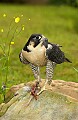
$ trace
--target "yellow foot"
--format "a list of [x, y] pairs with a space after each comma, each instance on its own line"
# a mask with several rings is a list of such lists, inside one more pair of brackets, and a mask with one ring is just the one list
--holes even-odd
[[29, 103], [27, 103], [23, 106], [25, 107], [29, 106], [30, 103], [34, 97], [32, 95], [31, 97], [28, 102]]
[[46, 90], [45, 86], [43, 86], [39, 92], [38, 91], [37, 95], [40, 95], [42, 92]]

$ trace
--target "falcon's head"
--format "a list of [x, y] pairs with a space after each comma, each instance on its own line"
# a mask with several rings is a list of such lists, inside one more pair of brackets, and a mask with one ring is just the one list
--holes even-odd
[[23, 49], [24, 51], [31, 52], [33, 48], [34, 48], [38, 45], [41, 44], [43, 46], [44, 45], [46, 49], [48, 46], [48, 39], [41, 34], [32, 34], [25, 45]]

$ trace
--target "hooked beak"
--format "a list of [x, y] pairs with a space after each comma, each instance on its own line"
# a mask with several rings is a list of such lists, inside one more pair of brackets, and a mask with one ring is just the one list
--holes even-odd
[[42, 45], [44, 45], [47, 49], [48, 45], [48, 39], [44, 37], [41, 39]]

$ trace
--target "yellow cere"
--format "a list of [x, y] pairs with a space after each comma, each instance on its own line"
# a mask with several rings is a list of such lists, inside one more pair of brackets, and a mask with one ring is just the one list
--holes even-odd
[[14, 45], [14, 41], [11, 41], [11, 45]]
[[20, 18], [18, 17], [15, 18], [15, 23], [16, 23], [20, 22]]

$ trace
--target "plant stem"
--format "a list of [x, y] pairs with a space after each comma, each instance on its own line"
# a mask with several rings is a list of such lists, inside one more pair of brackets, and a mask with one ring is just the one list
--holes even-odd
[[13, 20], [10, 22], [9, 29], [7, 35], [7, 39], [12, 28], [11, 27]]
[[6, 85], [8, 79], [8, 75], [9, 63], [10, 56], [11, 46], [11, 41], [14, 39], [16, 30], [18, 26], [15, 28], [15, 30], [11, 39], [9, 43], [8, 50], [6, 64], [7, 62], [6, 74], [5, 85]]
[[8, 72], [9, 64], [10, 52], [10, 43], [9, 45], [7, 57], [6, 60], [7, 58], [6, 63], [7, 63], [6, 74], [5, 85], [6, 85], [8, 78]]

